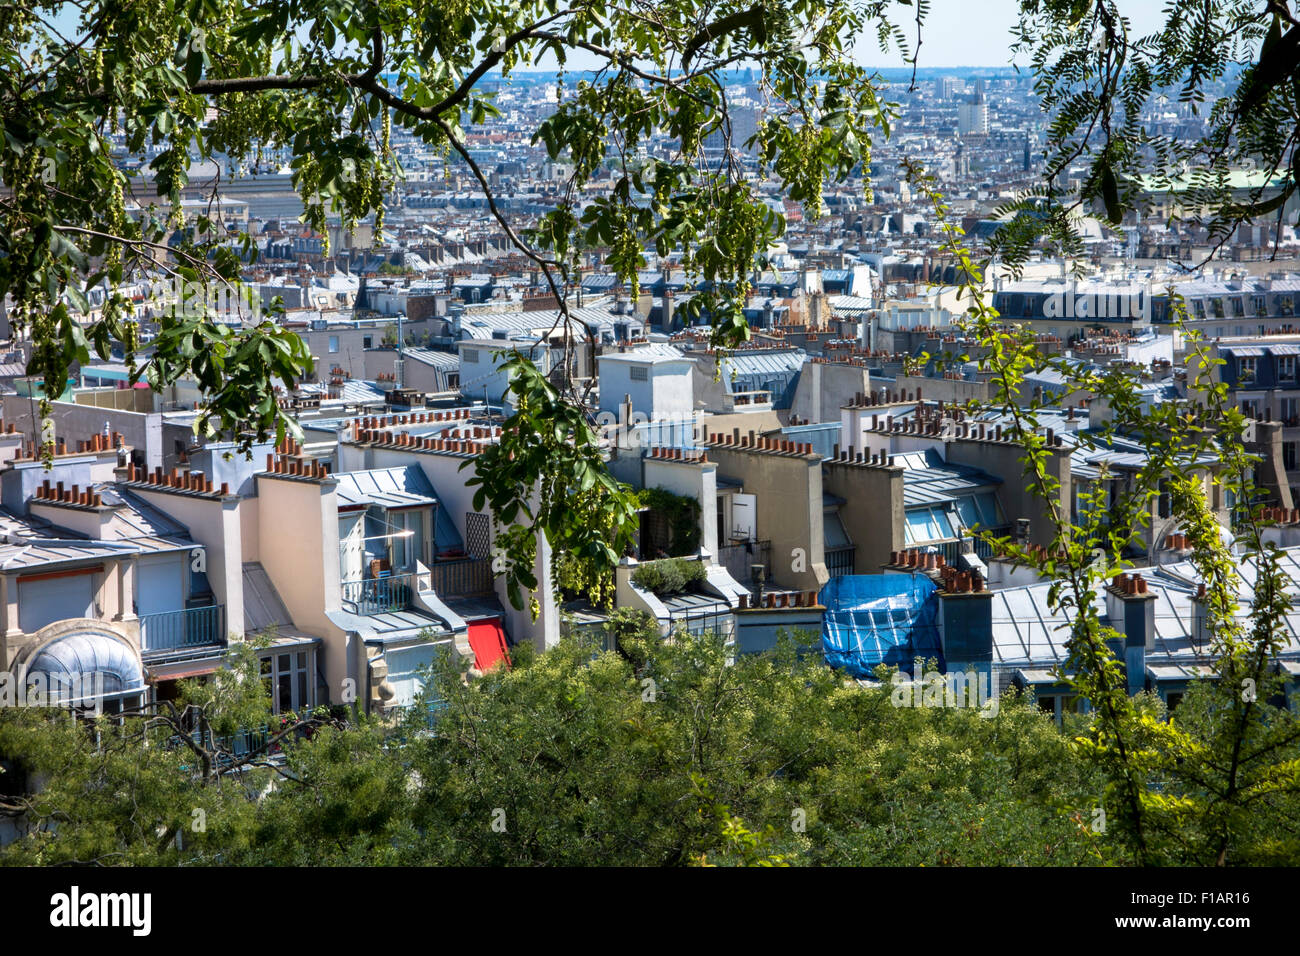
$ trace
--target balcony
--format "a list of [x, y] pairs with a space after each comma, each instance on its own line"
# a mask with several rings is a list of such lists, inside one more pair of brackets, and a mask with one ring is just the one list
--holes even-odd
[[752, 564], [762, 564], [770, 578], [771, 548], [769, 541], [748, 541], [720, 546], [718, 550], [718, 564], [725, 568], [731, 577], [743, 586], [752, 580]]
[[434, 592], [442, 597], [466, 597], [491, 595], [494, 591], [494, 578], [491, 567], [491, 560], [484, 558], [467, 558], [458, 560], [435, 562], [429, 569], [431, 585]]
[[139, 616], [142, 655], [171, 653], [199, 648], [222, 646], [226, 643], [225, 618], [225, 606], [219, 604], [144, 615]]
[[825, 554], [825, 564], [831, 578], [855, 574], [855, 564], [856, 546], [851, 546], [826, 549]]
[[[987, 561], [995, 556], [993, 545], [974, 533], [960, 539], [937, 542], [917, 546], [923, 551], [931, 547], [936, 548], [948, 564], [956, 564], [961, 555], [970, 551], [983, 561]], [[1001, 537], [1011, 534], [1012, 530], [1009, 526], [995, 529], [989, 529], [989, 533], [996, 537]]]
[[350, 612], [363, 617], [403, 610], [411, 606], [414, 590], [416, 586], [416, 575], [410, 572], [359, 580], [345, 581], [341, 584], [343, 606]]
[[730, 400], [731, 410], [750, 411], [763, 411], [772, 409], [772, 393], [767, 390], [750, 390], [731, 393]]

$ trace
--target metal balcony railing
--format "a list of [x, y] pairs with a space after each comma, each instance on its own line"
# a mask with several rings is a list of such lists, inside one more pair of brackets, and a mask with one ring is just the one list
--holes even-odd
[[368, 616], [402, 610], [411, 606], [416, 574], [408, 572], [367, 579], [342, 582], [342, 602], [348, 611], [363, 616]]
[[763, 565], [770, 576], [771, 552], [770, 541], [751, 541], [732, 544], [721, 545], [718, 550], [718, 564], [724, 567], [735, 581], [742, 585], [748, 585], [752, 578], [752, 565], [757, 564]]
[[[970, 550], [982, 560], [987, 561], [993, 556], [993, 546], [982, 538], [972, 534], [957, 540], [952, 540], [917, 546], [920, 550], [924, 551], [931, 547], [936, 548], [939, 553], [943, 555], [947, 563], [952, 564], [958, 563], [960, 555]], [[1012, 529], [1007, 527], [990, 530], [993, 535], [999, 537], [1009, 534]]]
[[490, 559], [468, 558], [466, 559], [434, 562], [429, 569], [431, 586], [436, 594], [444, 596], [482, 596], [494, 593], [494, 577], [492, 572]]
[[144, 654], [157, 653], [209, 646], [220, 646], [226, 644], [225, 607], [219, 604], [144, 615], [140, 616], [141, 647]]
[[825, 562], [828, 573], [832, 578], [840, 576], [853, 575], [855, 571], [855, 564], [856, 546], [825, 549]]

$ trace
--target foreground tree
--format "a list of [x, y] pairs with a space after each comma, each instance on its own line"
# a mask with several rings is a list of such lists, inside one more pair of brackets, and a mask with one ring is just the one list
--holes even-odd
[[[1050, 118], [1043, 183], [1003, 209], [1012, 224], [1000, 232], [993, 246], [1006, 264], [1018, 269], [1041, 240], [1066, 254], [1082, 254], [1078, 217], [1097, 211], [1116, 227], [1132, 213], [1148, 214], [1155, 194], [1180, 190], [1183, 217], [1208, 227], [1217, 249], [1242, 222], [1265, 218], [1281, 230], [1285, 210], [1300, 188], [1300, 24], [1289, 0], [1171, 0], [1163, 5], [1161, 26], [1149, 35], [1137, 34], [1127, 14], [1136, 6], [1123, 0], [1022, 0], [1013, 52], [1028, 55], [1042, 108]], [[1191, 137], [1148, 128], [1147, 117], [1164, 103], [1186, 105], [1205, 122], [1203, 132]], [[1080, 188], [1070, 188], [1067, 173], [1073, 165], [1087, 167]], [[1243, 170], [1255, 173], [1241, 193]]]
[[[1144, 406], [1132, 371], [1119, 364], [1103, 370], [1062, 355], [1041, 354], [1033, 330], [1008, 325], [975, 293], [989, 262], [974, 262], [929, 175], [916, 164], [908, 164], [909, 177], [931, 201], [965, 283], [960, 290], [971, 304], [960, 324], [981, 347], [980, 366], [992, 373], [995, 399], [978, 410], [1000, 412], [1025, 452], [1023, 479], [1049, 517], [1055, 535], [1045, 552], [983, 534], [992, 548], [1035, 569], [1050, 582], [1049, 604], [1066, 618], [1068, 656], [1056, 673], [1089, 703], [1092, 717], [1074, 747], [1106, 775], [1104, 807], [1125, 852], [1138, 864], [1275, 864], [1300, 858], [1300, 725], [1277, 657], [1290, 636], [1291, 585], [1280, 566], [1278, 548], [1264, 539], [1266, 498], [1253, 483], [1258, 458], [1245, 450], [1246, 416], [1228, 401], [1227, 386], [1214, 382], [1211, 350], [1195, 332], [1176, 325], [1189, 346], [1187, 396]], [[1114, 648], [1124, 636], [1100, 620], [1097, 598], [1115, 575], [1150, 560], [1139, 535], [1151, 525], [1154, 503], [1167, 493], [1171, 525], [1187, 535], [1196, 579], [1203, 584], [1208, 680], [1198, 681], [1170, 721], [1131, 691], [1129, 677]], [[1060, 412], [1062, 395], [1091, 394], [1111, 411], [1106, 420], [1071, 438], [1085, 448], [1106, 448], [1117, 435], [1141, 441], [1147, 457], [1129, 483], [1112, 496], [1102, 482], [1081, 498], [1077, 515], [1052, 472], [1045, 417]], [[1026, 379], [1047, 369], [1060, 375], [1063, 389], [1026, 399]], [[1210, 504], [1210, 484], [1217, 484], [1229, 505], [1230, 527], [1223, 527]], [[1171, 289], [1180, 321], [1186, 316]]]
[[[0, 712], [0, 758], [45, 781], [40, 792], [5, 797], [5, 805], [59, 824], [27, 827], [25, 837], [0, 851], [3, 862], [561, 865], [832, 864], [1069, 864], [1110, 860], [1107, 840], [1076, 807], [1091, 807], [1097, 785], [1089, 766], [1071, 758], [1066, 741], [1030, 701], [1007, 697], [993, 718], [974, 709], [896, 707], [888, 683], [872, 690], [845, 683], [811, 654], [800, 658], [790, 642], [775, 654], [741, 658], [729, 666], [723, 642], [707, 637], [663, 645], [645, 620], [620, 627], [625, 656], [570, 639], [535, 659], [521, 654], [514, 669], [470, 682], [449, 658], [434, 673], [426, 708], [416, 707], [402, 727], [320, 724], [309, 740], [285, 734], [276, 767], [233, 765], [207, 784], [186, 748], [144, 747], [135, 723], [118, 733], [108, 724], [91, 733], [31, 712]], [[204, 810], [206, 831], [190, 832], [195, 809]]]
[[326, 715], [273, 719], [253, 643], [233, 645], [227, 665], [205, 684], [184, 680], [179, 701], [162, 701], [115, 715], [84, 719], [67, 711], [9, 707], [0, 711], [0, 815], [12, 820], [19, 840], [0, 849], [0, 863], [102, 865], [169, 865], [182, 861], [223, 863], [252, 843], [256, 812], [254, 798], [283, 774], [272, 757], [287, 742], [337, 724]]
[[[159, 387], [193, 375], [205, 396], [196, 431], [232, 434], [244, 444], [297, 429], [275, 402], [275, 384], [294, 385], [308, 370], [310, 358], [296, 336], [267, 319], [233, 331], [199, 308], [169, 314], [151, 351], [137, 365], [138, 332], [130, 305], [116, 289], [133, 275], [161, 268], [188, 290], [233, 282], [256, 251], [247, 235], [226, 233], [214, 208], [187, 223], [179, 201], [194, 157], [248, 167], [264, 149], [288, 149], [307, 224], [322, 232], [332, 214], [351, 226], [369, 215], [382, 237], [385, 201], [401, 172], [390, 140], [393, 123], [470, 170], [509, 241], [538, 267], [561, 307], [560, 334], [572, 349], [587, 341], [587, 328], [571, 320], [566, 305], [583, 249], [602, 247], [609, 265], [634, 289], [644, 247], [675, 254], [704, 291], [684, 308], [688, 318], [710, 317], [717, 345], [737, 345], [749, 336], [741, 308], [749, 280], [785, 224], [760, 198], [729, 152], [707, 160], [702, 141], [713, 132], [734, 146], [724, 75], [732, 67], [753, 67], [768, 110], [753, 142], [767, 171], [814, 215], [820, 210], [822, 185], [868, 159], [873, 131], [888, 128], [889, 113], [864, 70], [847, 55], [855, 36], [869, 28], [890, 44], [889, 1], [791, 0], [753, 5], [692, 0], [662, 3], [535, 0], [485, 4], [368, 0], [250, 3], [203, 0], [0, 4], [0, 176], [0, 293], [15, 300], [11, 319], [36, 345], [29, 371], [51, 384], [65, 381], [70, 363], [121, 344], [134, 379]], [[525, 374], [519, 414], [506, 424], [500, 460], [480, 468], [486, 500], [553, 544], [606, 567], [618, 558], [605, 530], [626, 537], [635, 510], [626, 490], [608, 478], [596, 452], [596, 435], [574, 408], [575, 394], [568, 363], [558, 387]], [[573, 167], [562, 201], [528, 230], [501, 213], [487, 177], [466, 146], [466, 127], [498, 114], [483, 78], [547, 63], [563, 66], [575, 54], [593, 67], [558, 84], [559, 108], [535, 130], [534, 140]], [[123, 134], [130, 157], [160, 149], [149, 165], [155, 188], [136, 195], [110, 140]], [[523, 538], [507, 555], [512, 593], [535, 587]], [[87, 309], [87, 290], [103, 284], [110, 296], [101, 316], [83, 328], [75, 313]], [[672, 154], [646, 157], [641, 148], [659, 130], [677, 144]], [[605, 169], [613, 171], [613, 191], [590, 197], [586, 186]], [[551, 455], [529, 455], [541, 439]], [[204, 187], [217, 200], [221, 177]]]

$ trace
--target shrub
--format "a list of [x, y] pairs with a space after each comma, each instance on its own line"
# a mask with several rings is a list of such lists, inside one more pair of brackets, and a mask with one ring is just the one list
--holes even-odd
[[703, 564], [699, 561], [680, 558], [670, 558], [641, 564], [632, 575], [632, 583], [640, 589], [649, 591], [658, 596], [676, 594], [705, 579], [706, 574]]

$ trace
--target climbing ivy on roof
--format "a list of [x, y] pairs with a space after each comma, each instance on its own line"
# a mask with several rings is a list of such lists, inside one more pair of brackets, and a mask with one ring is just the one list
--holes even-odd
[[640, 491], [640, 501], [646, 508], [663, 516], [668, 523], [669, 533], [668, 546], [673, 556], [692, 556], [699, 550], [701, 533], [700, 522], [701, 508], [697, 498], [677, 494], [666, 489], [655, 487]]

